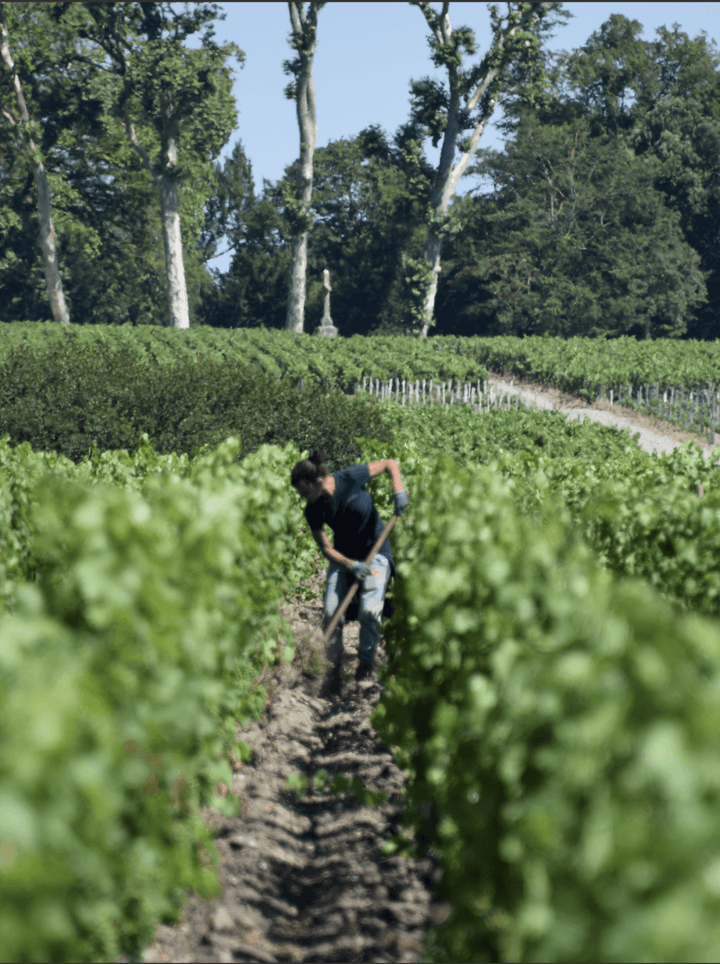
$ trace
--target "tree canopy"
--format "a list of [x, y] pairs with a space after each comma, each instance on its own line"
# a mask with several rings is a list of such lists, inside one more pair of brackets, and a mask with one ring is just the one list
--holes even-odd
[[[720, 56], [705, 34], [691, 38], [675, 23], [643, 41], [639, 22], [613, 13], [577, 50], [549, 53], [544, 22], [526, 25], [537, 42], [535, 57], [508, 59], [502, 86], [486, 85], [473, 111], [491, 94], [502, 108], [503, 150], [478, 149], [461, 178], [464, 192], [450, 198], [443, 228], [443, 269], [438, 278], [434, 317], [438, 334], [539, 333], [717, 338], [720, 312]], [[286, 168], [283, 178], [257, 186], [240, 136], [223, 162], [217, 158], [235, 123], [229, 62], [242, 52], [216, 44], [211, 30], [219, 15], [215, 4], [47, 4], [7, 4], [15, 61], [52, 192], [63, 284], [74, 323], [167, 323], [160, 199], [142, 155], [127, 137], [127, 118], [151, 164], [161, 169], [172, 139], [162, 120], [163, 100], [170, 90], [182, 133], [171, 175], [178, 189], [191, 322], [227, 326], [286, 326], [300, 159]], [[442, 142], [447, 132], [449, 93], [425, 77], [413, 83], [408, 120], [391, 136], [376, 125], [315, 150], [307, 236], [306, 328], [311, 331], [322, 315], [322, 269], [331, 271], [333, 319], [342, 334], [413, 330], [424, 288], [428, 214], [439, 183], [423, 145]], [[38, 234], [31, 163], [10, 125], [0, 122], [0, 320], [50, 319]], [[454, 151], [462, 152], [476, 114], [460, 110]], [[472, 55], [472, 38], [461, 27], [448, 35], [458, 58]], [[458, 96], [476, 91], [484, 61], [465, 69]], [[12, 102], [11, 78], [0, 68], [0, 108]], [[210, 270], [206, 263], [226, 249], [232, 255], [228, 271]], [[436, 55], [451, 56], [435, 36]]]
[[[139, 145], [160, 165], [169, 141], [162, 133], [169, 120], [182, 124], [183, 141], [172, 176], [180, 185], [180, 219], [186, 244], [184, 256], [192, 317], [202, 290], [211, 286], [198, 242], [212, 185], [212, 163], [232, 131], [236, 117], [227, 58], [243, 56], [234, 45], [216, 45], [211, 27], [220, 10], [213, 4], [196, 4], [179, 13], [171, 3], [8, 4], [20, 47], [17, 61], [33, 116], [45, 118], [38, 134], [51, 185], [63, 274], [74, 321], [94, 323], [166, 323], [165, 278], [160, 203], [140, 153], [129, 142], [123, 119], [131, 114]], [[27, 203], [29, 187], [27, 161], [12, 143], [4, 142], [0, 186], [12, 214], [0, 222], [0, 291], [8, 291], [10, 298], [0, 298], [2, 319], [47, 318], [32, 212]], [[187, 47], [187, 38], [202, 30], [201, 49]], [[168, 94], [174, 99], [172, 112], [162, 110], [160, 101]], [[1, 100], [5, 101], [8, 77], [0, 74]]]
[[548, 85], [531, 110], [519, 97], [505, 96], [503, 129], [508, 138], [504, 152], [484, 151], [469, 173], [490, 178], [491, 192], [470, 191], [457, 214], [462, 230], [450, 240], [446, 271], [438, 296], [438, 329], [465, 333], [552, 332], [563, 334], [717, 337], [717, 211], [718, 155], [717, 93], [719, 78], [717, 53], [703, 36], [692, 40], [677, 27], [660, 29], [654, 42], [638, 41], [641, 24], [614, 13], [580, 50], [544, 58]]

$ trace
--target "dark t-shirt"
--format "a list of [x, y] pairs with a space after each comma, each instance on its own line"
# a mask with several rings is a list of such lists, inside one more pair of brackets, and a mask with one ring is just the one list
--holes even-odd
[[[319, 532], [326, 524], [334, 531], [334, 548], [350, 559], [364, 561], [384, 527], [371, 496], [365, 487], [370, 478], [368, 464], [360, 464], [334, 473], [335, 490], [331, 498], [322, 497], [312, 504], [308, 503], [305, 508], [305, 517], [311, 530]], [[377, 552], [388, 559], [393, 577], [395, 573], [394, 561], [388, 537]]]

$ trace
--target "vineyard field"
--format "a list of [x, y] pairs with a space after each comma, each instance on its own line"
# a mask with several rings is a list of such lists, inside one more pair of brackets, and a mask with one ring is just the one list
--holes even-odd
[[[715, 728], [720, 717], [720, 628], [716, 620], [677, 614], [645, 582], [616, 577], [600, 565], [577, 531], [561, 515], [520, 513], [506, 478], [493, 466], [463, 467], [448, 457], [426, 461], [404, 454], [414, 500], [413, 526], [402, 530], [395, 614], [386, 631], [390, 654], [383, 697], [372, 722], [409, 772], [407, 823], [438, 855], [444, 870], [439, 895], [455, 907], [449, 922], [429, 936], [425, 960], [711, 960], [720, 945], [717, 917], [720, 899], [714, 876], [720, 838], [714, 803], [720, 784]], [[684, 926], [692, 906], [694, 927]]]
[[593, 401], [601, 398], [654, 415], [693, 431], [716, 432], [720, 419], [720, 343], [676, 340], [638, 341], [628, 337], [613, 339], [523, 337], [499, 336], [494, 338], [441, 336], [425, 339], [390, 336], [358, 336], [330, 339], [278, 330], [198, 327], [183, 331], [155, 326], [74, 326], [68, 329], [50, 323], [25, 323], [0, 325], [0, 366], [10, 358], [15, 369], [27, 353], [62, 365], [63, 353], [132, 352], [138, 364], [152, 370], [204, 364], [249, 366], [269, 377], [286, 379], [297, 385], [308, 384], [353, 395], [365, 379], [385, 383], [398, 380], [413, 384], [433, 379], [438, 383], [478, 385], [491, 370], [532, 380]]
[[[245, 449], [236, 434], [191, 454], [178, 449], [158, 452], [146, 434], [124, 450], [97, 447], [81, 460], [0, 439], [0, 789], [0, 948], [5, 959], [104, 960], [143, 955], [159, 920], [172, 921], [187, 890], [218, 894], [217, 852], [199, 811], [211, 802], [230, 821], [242, 821], [237, 798], [213, 796], [233, 781], [227, 758], [248, 758], [235, 726], [262, 714], [266, 695], [254, 682], [267, 666], [291, 661], [296, 641], [279, 611], [282, 596], [314, 574], [318, 557], [288, 475], [293, 464], [342, 411], [343, 446], [354, 446], [363, 462], [394, 457], [400, 466], [411, 504], [392, 538], [399, 573], [391, 591], [394, 614], [384, 626], [384, 656], [372, 726], [406, 774], [401, 831], [387, 835], [383, 854], [438, 861], [437, 897], [453, 909], [446, 922], [426, 929], [424, 960], [714, 960], [720, 948], [720, 831], [715, 814], [720, 787], [716, 734], [720, 718], [720, 469], [691, 443], [662, 458], [640, 450], [629, 431], [569, 421], [559, 412], [487, 406], [478, 391], [489, 370], [512, 371], [514, 345], [496, 343], [490, 356], [479, 339], [377, 340], [373, 347], [266, 332], [133, 332], [51, 332], [0, 344], [0, 362], [88, 354], [132, 351], [147, 371], [189, 364], [199, 381], [204, 364], [222, 366], [230, 336], [244, 345], [243, 363], [262, 371], [269, 390], [302, 378], [315, 389], [299, 439]], [[311, 737], [315, 748], [290, 785], [324, 797], [327, 760], [336, 760], [337, 789], [352, 806], [384, 804], [355, 782], [351, 735], [338, 755], [328, 721]], [[536, 377], [563, 363], [578, 374], [589, 357], [544, 356], [538, 347]], [[382, 518], [393, 512], [386, 478], [369, 484]], [[446, 403], [417, 405], [422, 380], [447, 393]], [[374, 373], [391, 388], [379, 399], [361, 388]], [[356, 379], [357, 398], [346, 399], [347, 378]], [[622, 359], [609, 356], [607, 371], [620, 372]], [[642, 353], [629, 360], [647, 376]], [[326, 712], [342, 715], [342, 696]], [[349, 407], [368, 416], [352, 423]], [[292, 407], [282, 416], [293, 433]]]

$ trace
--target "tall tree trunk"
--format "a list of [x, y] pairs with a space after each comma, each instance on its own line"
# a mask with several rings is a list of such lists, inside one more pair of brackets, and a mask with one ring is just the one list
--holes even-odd
[[296, 107], [300, 137], [300, 151], [298, 181], [293, 218], [296, 226], [292, 239], [292, 260], [288, 290], [286, 328], [295, 332], [303, 332], [306, 285], [308, 218], [312, 195], [314, 151], [317, 139], [317, 126], [315, 108], [315, 90], [311, 72], [316, 44], [317, 11], [321, 4], [311, 3], [308, 16], [304, 14], [302, 3], [289, 2], [288, 7], [299, 60], [296, 94]]
[[0, 30], [2, 37], [0, 45], [0, 53], [12, 76], [12, 81], [19, 105], [19, 119], [8, 109], [2, 108], [2, 115], [12, 126], [22, 131], [33, 161], [33, 173], [37, 189], [38, 201], [39, 241], [43, 256], [45, 273], [49, 299], [54, 320], [59, 323], [70, 324], [70, 317], [64, 295], [57, 254], [56, 235], [52, 219], [51, 193], [40, 152], [33, 140], [23, 127], [29, 123], [29, 116], [19, 80], [9, 48], [9, 39], [6, 20], [6, 2], [0, 4]]
[[35, 163], [34, 172], [38, 195], [39, 240], [43, 255], [45, 275], [51, 309], [54, 321], [63, 324], [70, 324], [70, 317], [64, 295], [57, 254], [55, 229], [52, 221], [51, 202], [51, 194], [42, 161], [38, 158]]
[[304, 330], [304, 309], [306, 288], [307, 246], [308, 232], [306, 230], [293, 237], [291, 242], [292, 258], [289, 281], [286, 320], [285, 328], [301, 334]]
[[[451, 170], [459, 128], [458, 120], [460, 101], [457, 72], [455, 68], [450, 68], [450, 97], [447, 124], [443, 139], [439, 163], [430, 198], [433, 219], [427, 227], [425, 245], [425, 257], [432, 271], [423, 308], [424, 318], [421, 336], [426, 337], [434, 315], [434, 306], [437, 292], [442, 242], [439, 225], [447, 216], [450, 200], [461, 174], [467, 165], [469, 157], [459, 174]], [[451, 30], [449, 16], [444, 18], [443, 33], [447, 32], [447, 40], [449, 41]]]
[[163, 238], [166, 266], [168, 309], [171, 325], [176, 328], [185, 329], [190, 328], [187, 290], [185, 278], [178, 194], [176, 182], [162, 175], [158, 178], [160, 191]]
[[[488, 107], [473, 129], [468, 150], [464, 151], [454, 168], [453, 162], [457, 140], [460, 132], [461, 86], [463, 81], [458, 62], [451, 59], [447, 62], [450, 95], [445, 132], [443, 138], [440, 160], [431, 195], [432, 220], [426, 231], [425, 257], [432, 272], [427, 288], [423, 311], [422, 337], [426, 337], [432, 324], [440, 270], [441, 240], [441, 225], [448, 215], [449, 202], [478, 145], [483, 132], [494, 111], [496, 99], [492, 97]], [[449, 2], [444, 2], [441, 13], [437, 15], [426, 2], [419, 5], [439, 45], [452, 50], [452, 28], [449, 16]], [[507, 25], [496, 40], [493, 52], [501, 51], [507, 37], [544, 14], [547, 3], [527, 5], [518, 23]], [[463, 109], [469, 114], [475, 109], [490, 85], [500, 73], [500, 67], [490, 67]], [[536, 6], [541, 8], [539, 13], [532, 9]]]
[[432, 322], [438, 285], [438, 276], [441, 270], [440, 260], [442, 240], [434, 223], [427, 227], [424, 251], [426, 260], [433, 271], [426, 294], [423, 309], [423, 315], [424, 319], [421, 334], [423, 338], [427, 337], [429, 327]]
[[[142, 158], [146, 167], [152, 174], [160, 194], [162, 227], [166, 267], [166, 278], [169, 315], [171, 326], [181, 329], [190, 328], [188, 301], [184, 267], [178, 193], [175, 180], [155, 168], [146, 152], [139, 143], [133, 126], [126, 112], [124, 120], [125, 129], [131, 144]], [[162, 142], [162, 156], [164, 164], [170, 171], [177, 162], [177, 123], [170, 117], [167, 123], [163, 125]], [[171, 105], [167, 105], [166, 118], [171, 110]]]

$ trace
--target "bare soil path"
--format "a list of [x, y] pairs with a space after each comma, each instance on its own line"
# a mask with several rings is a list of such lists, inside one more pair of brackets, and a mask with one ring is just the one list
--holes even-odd
[[[209, 901], [189, 894], [181, 922], [173, 926], [158, 925], [155, 942], [144, 953], [143, 962], [324, 961], [416, 962], [421, 958], [423, 925], [446, 918], [450, 908], [433, 902], [432, 890], [440, 871], [430, 856], [420, 860], [381, 856], [380, 847], [398, 828], [402, 807], [399, 796], [405, 777], [369, 723], [369, 717], [380, 697], [381, 685], [377, 678], [356, 683], [358, 623], [345, 626], [344, 689], [339, 697], [324, 693], [327, 670], [320, 633], [324, 573], [319, 573], [310, 584], [316, 595], [310, 600], [294, 599], [283, 608], [297, 639], [294, 663], [270, 669], [261, 680], [270, 697], [261, 719], [238, 731], [238, 736], [252, 747], [252, 761], [237, 766], [230, 792], [239, 796], [244, 806], [237, 818], [227, 819], [214, 807], [203, 813], [207, 824], [217, 831], [222, 893]], [[299, 802], [284, 784], [291, 772], [311, 775], [321, 768], [348, 776], [358, 775], [371, 789], [388, 792], [388, 802], [377, 808], [361, 804], [354, 795], [311, 794]], [[377, 660], [385, 661], [382, 642]]]

